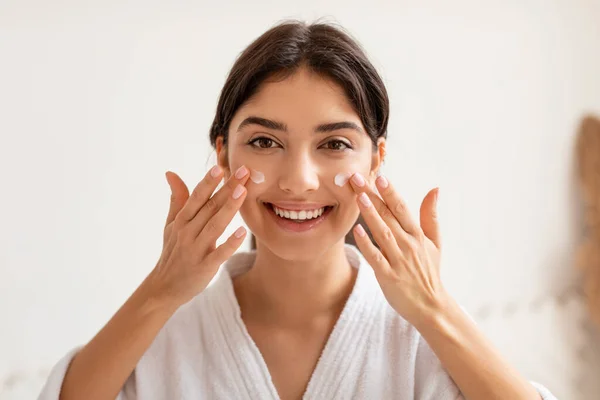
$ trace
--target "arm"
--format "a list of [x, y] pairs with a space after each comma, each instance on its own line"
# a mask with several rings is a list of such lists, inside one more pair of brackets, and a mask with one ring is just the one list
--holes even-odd
[[78, 400], [115, 399], [140, 360], [161, 329], [180, 306], [188, 302], [206, 288], [224, 261], [229, 258], [242, 243], [246, 232], [241, 227], [223, 243], [217, 247], [216, 242], [239, 209], [245, 198], [246, 190], [244, 186], [249, 176], [249, 170], [242, 166], [234, 176], [230, 177], [224, 186], [212, 195], [224, 175], [222, 169], [214, 167], [196, 187], [190, 197], [186, 184], [174, 173], [167, 173], [167, 180], [172, 190], [171, 201], [164, 233], [163, 251], [156, 266], [144, 281], [99, 333], [75, 355], [67, 369], [61, 384], [59, 399], [64, 400]]
[[[441, 256], [441, 237], [438, 220], [437, 208], [438, 188], [429, 191], [421, 204], [419, 225], [412, 217], [405, 202], [382, 175], [377, 178], [376, 183], [379, 194], [374, 191], [359, 174], [355, 172], [350, 181], [356, 193], [358, 206], [379, 247], [375, 246], [359, 223], [354, 229], [355, 240], [361, 251], [373, 269], [384, 294], [392, 308], [414, 326], [430, 346], [463, 394], [471, 400], [482, 399], [540, 400], [543, 392], [538, 393], [533, 385], [520, 376], [500, 355], [477, 328], [474, 323], [444, 289], [439, 272]], [[546, 392], [545, 397], [551, 399]]]
[[478, 328], [470, 318], [451, 297], [446, 296], [446, 300], [440, 303], [438, 307], [427, 313], [419, 326], [415, 326], [424, 338], [461, 391], [467, 399], [528, 399], [537, 400], [542, 398], [533, 385], [522, 377], [499, 353]]
[[75, 355], [68, 369], [64, 379], [60, 396], [60, 400], [81, 399], [115, 399], [131, 373], [160, 330], [178, 307], [164, 301], [160, 301], [147, 295], [142, 284], [132, 295], [113, 317], [94, 338]]

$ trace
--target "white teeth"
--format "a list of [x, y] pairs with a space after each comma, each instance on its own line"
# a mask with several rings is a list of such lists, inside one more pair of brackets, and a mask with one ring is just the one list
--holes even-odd
[[321, 216], [326, 208], [321, 208], [313, 210], [309, 210], [293, 211], [283, 210], [273, 206], [273, 208], [276, 214], [281, 217], [294, 220], [306, 220], [316, 218]]

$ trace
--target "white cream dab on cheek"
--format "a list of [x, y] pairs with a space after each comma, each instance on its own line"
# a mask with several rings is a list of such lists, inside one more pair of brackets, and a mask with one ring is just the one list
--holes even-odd
[[334, 182], [337, 186], [342, 187], [345, 185], [352, 174], [347, 172], [345, 173], [339, 173], [335, 176], [334, 181]]
[[250, 178], [254, 183], [259, 184], [264, 182], [265, 181], [265, 177], [263, 173], [259, 171], [255, 170], [252, 169], [251, 172]]

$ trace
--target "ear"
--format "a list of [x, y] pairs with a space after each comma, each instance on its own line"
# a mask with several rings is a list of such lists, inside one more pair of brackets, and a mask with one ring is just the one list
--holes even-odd
[[371, 168], [369, 177], [373, 182], [377, 178], [379, 170], [382, 166], [385, 158], [386, 152], [386, 138], [380, 137], [377, 142], [377, 147], [375, 151], [373, 151], [371, 164]]
[[227, 179], [231, 176], [231, 172], [229, 166], [227, 150], [227, 146], [224, 143], [224, 136], [223, 135], [217, 137], [215, 144], [216, 146], [217, 160], [217, 164], [223, 169], [224, 173], [224, 178]]

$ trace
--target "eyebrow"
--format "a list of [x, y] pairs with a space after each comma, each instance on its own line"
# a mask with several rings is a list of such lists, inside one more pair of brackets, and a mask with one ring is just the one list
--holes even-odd
[[[259, 125], [269, 129], [280, 131], [288, 133], [288, 129], [286, 124], [281, 122], [275, 121], [260, 117], [254, 116], [249, 116], [241, 122], [238, 128], [238, 131], [248, 125]], [[343, 129], [351, 129], [360, 133], [364, 132], [362, 128], [353, 122], [347, 121], [341, 121], [339, 122], [327, 123], [318, 125], [315, 129], [315, 133], [325, 133]]]

